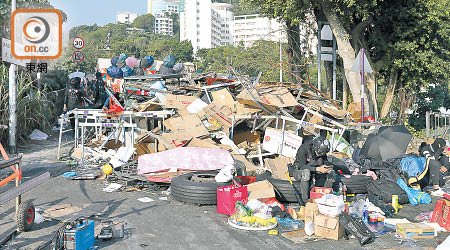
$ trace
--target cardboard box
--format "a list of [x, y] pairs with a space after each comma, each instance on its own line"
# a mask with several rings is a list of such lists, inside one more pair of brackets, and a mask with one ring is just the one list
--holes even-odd
[[[239, 102], [245, 104], [253, 106], [258, 108], [258, 106], [253, 99], [252, 96], [253, 95], [257, 101], [265, 107], [272, 110], [277, 109], [273, 107], [288, 107], [297, 106], [298, 104], [295, 98], [286, 87], [282, 87], [278, 88], [264, 89], [259, 89], [260, 95], [255, 89], [247, 91], [241, 91], [237, 97]], [[250, 96], [249, 92], [250, 91], [251, 95]]]
[[280, 158], [270, 159], [268, 158], [264, 159], [265, 166], [267, 166], [271, 171], [274, 178], [284, 180], [288, 180], [286, 173], [288, 169], [287, 165], [294, 162], [294, 159], [289, 157], [282, 157], [284, 158]]
[[269, 181], [265, 180], [263, 181], [255, 182], [248, 185], [247, 184], [247, 189], [249, 193], [248, 200], [254, 199], [267, 198], [271, 198], [275, 197], [275, 194], [273, 186]]
[[309, 222], [314, 222], [314, 215], [319, 213], [318, 205], [315, 203], [311, 202], [307, 202], [305, 206], [305, 224]]
[[237, 145], [245, 141], [249, 142], [253, 142], [256, 143], [260, 142], [260, 138], [261, 134], [259, 131], [254, 132], [256, 133], [252, 133], [249, 131], [244, 131], [246, 132], [241, 132], [233, 134], [233, 142]]
[[206, 114], [208, 118], [208, 123], [209, 122], [211, 123], [209, 120], [211, 118], [213, 119], [227, 130], [232, 127], [232, 119], [233, 113], [230, 107], [228, 106], [222, 105], [221, 103], [215, 102], [213, 100], [213, 102], [203, 109], [203, 110]]
[[205, 127], [202, 122], [198, 117], [198, 116], [194, 114], [194, 115], [189, 114], [189, 115], [182, 116], [176, 117], [172, 117], [164, 121], [164, 126], [174, 132], [179, 133], [187, 132], [190, 136], [195, 137], [197, 137], [209, 134], [207, 129]]
[[352, 118], [354, 122], [361, 122], [361, 118], [362, 114], [361, 109], [361, 102], [352, 102], [348, 107], [347, 111], [350, 113]]
[[[267, 128], [265, 131], [263, 143], [263, 149], [269, 152], [273, 153], [278, 154], [279, 149], [282, 139], [282, 135], [281, 131], [273, 128]], [[285, 132], [284, 136], [283, 147], [281, 154], [283, 156], [295, 158], [298, 148], [301, 146], [303, 138], [288, 132]]]
[[210, 92], [212, 97], [214, 101], [218, 102], [224, 105], [233, 105], [234, 101], [233, 97], [229, 91], [225, 88], [223, 88], [223, 89], [215, 91]]
[[173, 108], [180, 109], [184, 109], [197, 99], [197, 97], [193, 96], [178, 95], [166, 94], [166, 98], [165, 103], [166, 108]]
[[343, 237], [343, 227], [339, 222], [339, 217], [332, 217], [320, 214], [315, 214], [314, 217], [315, 231], [315, 235], [321, 237], [329, 239], [338, 240]]
[[421, 223], [398, 223], [397, 226], [396, 232], [400, 235], [405, 238], [411, 238], [415, 239], [426, 238], [434, 238], [435, 236], [435, 232], [434, 228], [428, 225]]

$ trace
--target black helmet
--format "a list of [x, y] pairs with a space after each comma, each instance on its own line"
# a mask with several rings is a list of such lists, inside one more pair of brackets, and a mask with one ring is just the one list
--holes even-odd
[[97, 77], [95, 78], [102, 78], [102, 73], [100, 72], [96, 72], [95, 76]]
[[313, 140], [312, 147], [312, 148], [314, 152], [317, 156], [321, 156], [326, 155], [327, 151], [328, 153], [330, 149], [330, 142], [324, 137], [317, 137]]
[[71, 84], [80, 84], [81, 82], [81, 78], [79, 77], [74, 77], [72, 78], [71, 79]]

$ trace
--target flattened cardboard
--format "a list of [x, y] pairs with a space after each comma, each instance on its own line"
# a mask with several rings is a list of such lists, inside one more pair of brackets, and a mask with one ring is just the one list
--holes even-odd
[[314, 222], [314, 215], [319, 213], [318, 205], [316, 203], [308, 202], [307, 202], [305, 206], [305, 224], [309, 222]]
[[244, 131], [246, 132], [241, 132], [233, 134], [233, 142], [237, 145], [245, 141], [250, 142], [258, 143], [260, 141], [261, 133], [258, 131], [254, 132], [256, 133], [252, 133], [249, 131]]
[[404, 238], [422, 239], [423, 238], [434, 238], [435, 236], [435, 232], [434, 228], [428, 225], [421, 223], [398, 223], [397, 225], [396, 232]]
[[[298, 104], [295, 98], [286, 87], [280, 87], [282, 88], [260, 89], [259, 91], [264, 93], [260, 95], [258, 93], [255, 89], [243, 91], [237, 96], [239, 102], [245, 104], [253, 106], [258, 107], [258, 106], [253, 99], [252, 96], [256, 98], [254, 99], [267, 108], [272, 109], [272, 110], [276, 107], [288, 107], [297, 106]], [[250, 96], [249, 91], [251, 94]]]
[[288, 180], [286, 173], [288, 170], [287, 164], [295, 162], [294, 161], [294, 159], [289, 157], [283, 157], [281, 158], [270, 159], [268, 158], [264, 159], [265, 166], [267, 166], [271, 171], [274, 178], [284, 180]]
[[215, 145], [214, 140], [213, 142], [210, 138], [201, 140], [197, 138], [193, 138], [188, 144], [187, 147], [191, 147], [206, 148], [220, 148], [219, 146]]
[[318, 236], [329, 239], [338, 240], [343, 236], [343, 227], [339, 222], [339, 217], [332, 217], [321, 214], [315, 214], [314, 217], [315, 231], [315, 235]]
[[217, 122], [227, 130], [231, 127], [232, 123], [232, 119], [233, 113], [230, 107], [221, 104], [213, 101], [213, 102], [203, 109], [208, 117], [208, 121], [210, 117], [217, 121]]
[[197, 115], [187, 114], [183, 115], [185, 116], [173, 117], [172, 117], [168, 119], [164, 122], [164, 126], [173, 131], [178, 133], [189, 132], [189, 134], [193, 137], [197, 137], [209, 134], [207, 130]]
[[166, 108], [175, 108], [180, 109], [185, 108], [191, 104], [191, 103], [197, 99], [197, 97], [193, 96], [178, 95], [166, 94], [166, 100], [165, 104]]
[[269, 181], [265, 180], [264, 181], [260, 181], [252, 183], [248, 185], [247, 186], [247, 190], [249, 193], [248, 200], [254, 199], [267, 198], [271, 198], [275, 197], [275, 194], [273, 186]]
[[223, 105], [233, 105], [235, 101], [234, 101], [233, 97], [229, 91], [225, 88], [219, 90], [210, 92], [211, 96], [212, 94], [213, 101], [215, 101], [222, 104]]
[[344, 110], [339, 110], [337, 109], [333, 106], [329, 106], [320, 101], [316, 100], [310, 100], [305, 103], [308, 107], [312, 107], [325, 113], [334, 117], [334, 118], [341, 119], [345, 118], [348, 112]]
[[361, 102], [352, 102], [348, 107], [347, 111], [350, 113], [351, 117], [354, 122], [361, 122], [361, 114], [362, 116], [361, 107]]

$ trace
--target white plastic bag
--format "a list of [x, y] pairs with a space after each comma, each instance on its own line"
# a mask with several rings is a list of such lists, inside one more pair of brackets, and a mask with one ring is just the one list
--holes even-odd
[[304, 230], [306, 234], [306, 235], [310, 236], [314, 234], [315, 232], [315, 226], [313, 222], [308, 222], [305, 226]]
[[320, 198], [315, 200], [318, 205], [319, 211], [322, 215], [323, 214], [331, 216], [337, 216], [342, 212], [345, 210], [345, 204], [342, 196], [338, 196], [331, 194], [328, 194], [324, 195]]
[[233, 179], [233, 175], [235, 172], [235, 167], [232, 165], [227, 165], [221, 169], [219, 173], [215, 176], [215, 181], [218, 182], [228, 182], [232, 180]]
[[445, 250], [450, 249], [450, 235], [435, 249], [438, 250]]

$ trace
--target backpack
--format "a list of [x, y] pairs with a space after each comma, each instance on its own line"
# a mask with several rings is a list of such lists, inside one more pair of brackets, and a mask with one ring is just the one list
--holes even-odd
[[388, 203], [392, 201], [392, 195], [398, 195], [398, 203], [401, 204], [405, 204], [409, 203], [409, 199], [405, 191], [401, 189], [399, 185], [396, 183], [386, 179], [379, 179], [368, 183], [367, 187], [369, 195], [375, 196], [378, 200], [382, 200], [383, 202]]

